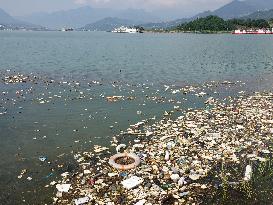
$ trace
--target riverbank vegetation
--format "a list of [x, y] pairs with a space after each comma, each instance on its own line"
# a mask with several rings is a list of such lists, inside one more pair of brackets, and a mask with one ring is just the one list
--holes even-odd
[[272, 25], [273, 20], [268, 21], [266, 20], [260, 19], [256, 20], [246, 19], [235, 19], [225, 20], [217, 16], [206, 16], [208, 17], [201, 18], [182, 24], [175, 28], [169, 30], [171, 31], [186, 32], [217, 33], [229, 32], [233, 31], [237, 29], [253, 29], [270, 28]]

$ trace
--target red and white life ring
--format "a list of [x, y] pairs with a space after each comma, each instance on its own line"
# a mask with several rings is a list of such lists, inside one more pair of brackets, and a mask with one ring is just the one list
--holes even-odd
[[[136, 154], [130, 153], [120, 153], [113, 155], [109, 160], [109, 164], [113, 167], [120, 170], [128, 170], [133, 169], [139, 165], [140, 163], [140, 159]], [[124, 165], [116, 163], [116, 160], [120, 158], [124, 158], [125, 157], [131, 158], [135, 161], [133, 163], [126, 165]]]

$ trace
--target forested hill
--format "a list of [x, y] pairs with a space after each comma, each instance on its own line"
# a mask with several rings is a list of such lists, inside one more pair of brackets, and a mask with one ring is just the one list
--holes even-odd
[[232, 31], [236, 29], [245, 28], [243, 29], [252, 28], [256, 28], [254, 29], [263, 28], [269, 28], [271, 24], [267, 21], [262, 19], [255, 20], [247, 19], [237, 19], [225, 20], [217, 16], [207, 16], [209, 17], [200, 18], [187, 23], [182, 24], [175, 28], [176, 30], [181, 31], [190, 31], [195, 32], [193, 31], [204, 32], [213, 32], [228, 31]]

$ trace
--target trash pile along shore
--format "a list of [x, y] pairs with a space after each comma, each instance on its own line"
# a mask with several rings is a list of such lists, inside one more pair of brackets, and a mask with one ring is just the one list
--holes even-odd
[[[265, 161], [264, 155], [271, 155], [272, 151], [269, 144], [273, 134], [273, 93], [255, 93], [255, 95], [247, 97], [242, 96], [236, 99], [228, 98], [225, 102], [210, 98], [206, 102], [212, 109], [188, 110], [175, 120], [170, 120], [167, 115], [160, 121], [150, 126], [143, 121], [133, 125], [125, 132], [113, 137], [112, 145], [117, 146], [121, 143], [119, 139], [123, 137], [132, 137], [131, 142], [125, 152], [138, 154], [142, 163], [134, 169], [124, 171], [116, 170], [108, 164], [109, 154], [108, 148], [97, 146], [89, 152], [79, 153], [74, 156], [79, 164], [79, 169], [73, 173], [62, 173], [62, 180], [49, 184], [57, 187], [57, 194], [53, 199], [55, 204], [105, 204], [109, 205], [120, 204], [134, 204], [138, 205], [145, 204], [202, 204], [202, 197], [216, 186], [202, 179], [209, 177], [209, 173], [219, 163], [239, 164], [243, 161]], [[245, 173], [240, 180], [249, 180], [251, 176], [251, 165], [247, 164]]]

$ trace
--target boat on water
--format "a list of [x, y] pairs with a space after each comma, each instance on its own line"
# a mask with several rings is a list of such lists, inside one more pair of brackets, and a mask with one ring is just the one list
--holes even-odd
[[74, 31], [74, 29], [72, 28], [62, 28], [61, 31], [64, 32], [70, 31]]
[[138, 29], [129, 27], [122, 26], [118, 28], [116, 28], [110, 32], [114, 33], [138, 33]]
[[239, 34], [237, 35], [244, 34], [252, 34], [256, 35], [261, 34], [273, 34], [273, 27], [270, 31], [270, 29], [265, 29], [251, 30], [253, 29], [249, 30], [236, 30], [231, 34]]

